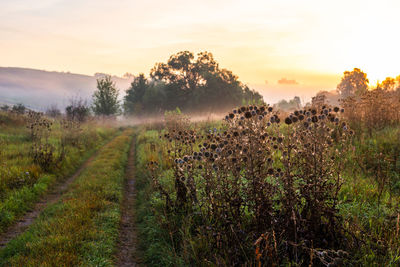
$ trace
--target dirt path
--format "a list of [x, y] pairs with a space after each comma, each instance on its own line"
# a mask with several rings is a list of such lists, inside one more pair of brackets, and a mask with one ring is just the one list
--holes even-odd
[[136, 241], [137, 241], [135, 225], [135, 210], [134, 208], [136, 195], [135, 188], [135, 137], [132, 142], [129, 154], [126, 170], [126, 175], [124, 185], [124, 194], [121, 206], [121, 214], [120, 229], [119, 240], [117, 248], [117, 266], [122, 266], [127, 267], [138, 266], [139, 260], [135, 254], [136, 250]]
[[84, 162], [74, 174], [66, 179], [61, 181], [57, 183], [51, 188], [49, 193], [45, 194], [34, 206], [31, 210], [26, 213], [14, 224], [7, 228], [5, 232], [0, 235], [0, 249], [6, 246], [9, 242], [20, 234], [24, 232], [35, 220], [44, 209], [49, 205], [55, 203], [60, 200], [61, 196], [66, 192], [71, 183], [73, 183], [78, 176], [82, 173], [90, 162], [97, 156], [98, 152], [97, 152]]

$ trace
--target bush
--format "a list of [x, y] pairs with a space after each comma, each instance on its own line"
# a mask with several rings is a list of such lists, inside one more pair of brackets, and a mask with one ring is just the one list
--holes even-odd
[[19, 114], [24, 114], [26, 109], [26, 107], [22, 104], [17, 104], [13, 106], [12, 109], [13, 112]]
[[66, 110], [66, 115], [69, 120], [75, 120], [81, 122], [83, 122], [87, 120], [87, 119], [90, 115], [90, 108], [86, 102], [81, 99], [73, 99], [70, 101], [70, 105], [66, 107], [65, 112]]

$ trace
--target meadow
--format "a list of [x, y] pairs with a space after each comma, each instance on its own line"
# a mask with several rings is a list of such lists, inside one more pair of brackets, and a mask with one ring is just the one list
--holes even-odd
[[[62, 117], [52, 118], [36, 112], [22, 114], [0, 112], [1, 137], [0, 224], [0, 266], [129, 266], [133, 264], [149, 266], [397, 266], [400, 261], [400, 120], [398, 96], [392, 92], [372, 91], [357, 99], [349, 98], [338, 107], [316, 101], [297, 110], [283, 111], [263, 103], [252, 103], [232, 109], [221, 120], [195, 122], [178, 110], [165, 113], [163, 122], [124, 128], [115, 123], [109, 124], [90, 119], [82, 121]], [[126, 242], [123, 235], [134, 239]], [[22, 220], [26, 225], [19, 228]]]
[[[0, 234], [23, 214], [32, 207], [35, 202], [54, 184], [61, 181], [70, 175], [91, 155], [117, 132], [115, 128], [104, 126], [97, 126], [89, 122], [83, 125], [75, 125], [73, 130], [58, 120], [45, 119], [40, 117], [32, 118], [33, 114], [29, 115], [23, 115], [10, 112], [0, 112]], [[52, 123], [51, 129], [47, 128], [46, 123]]]
[[[375, 119], [388, 121], [380, 124], [370, 122], [364, 103], [354, 107], [351, 112], [337, 107], [330, 107], [322, 104], [289, 113], [274, 111], [271, 107], [253, 105], [240, 107], [227, 114], [224, 122], [194, 124], [178, 113], [166, 117], [165, 129], [142, 129], [137, 139], [138, 195], [137, 209], [140, 245], [149, 266], [322, 266], [397, 266], [400, 260], [399, 222], [400, 218], [400, 128], [394, 112], [387, 113], [374, 107]], [[362, 129], [358, 133], [353, 128]]]

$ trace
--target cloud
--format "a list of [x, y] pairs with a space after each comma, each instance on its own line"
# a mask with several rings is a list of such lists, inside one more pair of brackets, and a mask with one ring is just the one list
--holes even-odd
[[288, 79], [284, 78], [280, 78], [282, 79], [278, 80], [278, 84], [287, 85], [295, 85], [300, 84], [297, 81], [293, 79], [293, 80]]

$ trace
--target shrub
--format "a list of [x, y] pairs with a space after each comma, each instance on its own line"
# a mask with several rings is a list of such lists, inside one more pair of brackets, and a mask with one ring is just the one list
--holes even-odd
[[73, 99], [70, 101], [70, 105], [66, 107], [65, 112], [66, 110], [66, 115], [68, 119], [77, 121], [82, 122], [86, 121], [87, 119], [90, 115], [90, 108], [87, 103], [87, 102], [81, 99]]
[[26, 107], [22, 104], [17, 104], [12, 107], [12, 111], [17, 114], [24, 114], [26, 110]]

